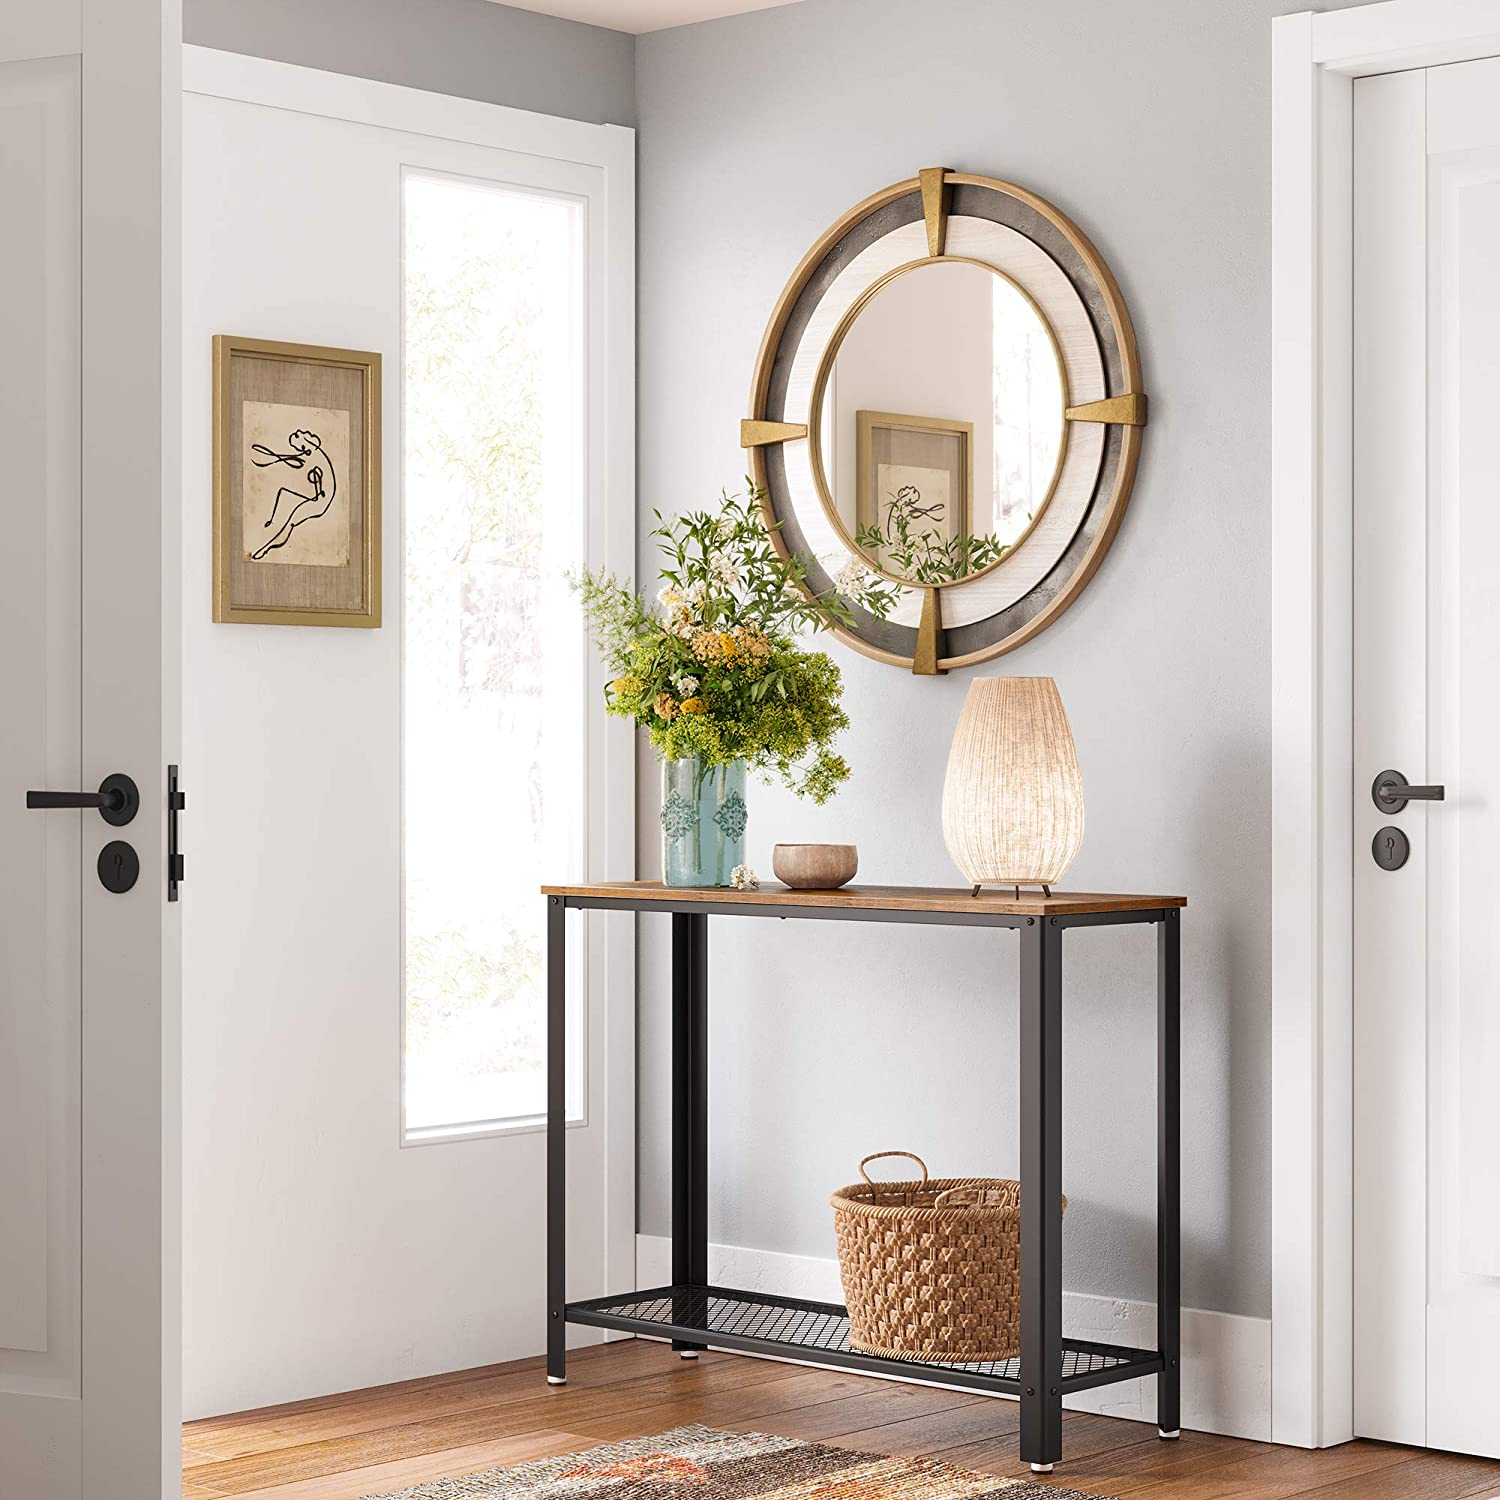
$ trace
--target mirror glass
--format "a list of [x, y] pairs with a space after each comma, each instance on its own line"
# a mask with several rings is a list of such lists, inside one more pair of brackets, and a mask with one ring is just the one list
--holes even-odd
[[1018, 543], [1047, 502], [1064, 442], [1064, 393], [1057, 347], [1038, 310], [1015, 285], [984, 265], [935, 259], [897, 274], [870, 297], [848, 326], [830, 367], [818, 420], [822, 472], [839, 524], [855, 549], [886, 573], [925, 585], [957, 581], [997, 563]]

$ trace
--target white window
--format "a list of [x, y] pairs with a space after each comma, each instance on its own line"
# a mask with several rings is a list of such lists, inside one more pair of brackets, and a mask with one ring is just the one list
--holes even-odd
[[992, 281], [993, 389], [993, 515], [987, 529], [1006, 542], [1015, 542], [1031, 519], [1036, 498], [1047, 493], [1055, 475], [1061, 442], [1057, 415], [1063, 404], [1061, 356], [1030, 300], [1008, 281], [996, 275]]
[[[404, 181], [404, 367], [402, 373], [404, 469], [404, 1121], [407, 1140], [533, 1125], [545, 1114], [545, 952], [541, 882], [583, 876], [588, 655], [564, 574], [585, 564], [588, 527], [586, 340], [586, 204], [577, 198], [484, 180], [407, 171]], [[570, 999], [569, 1117], [583, 1113], [585, 1056], [580, 981]], [[569, 972], [584, 977], [580, 942]]]

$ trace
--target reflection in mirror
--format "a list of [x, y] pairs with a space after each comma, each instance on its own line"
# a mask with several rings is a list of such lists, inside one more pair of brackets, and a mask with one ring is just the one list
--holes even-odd
[[1056, 346], [1037, 309], [1014, 285], [985, 266], [959, 261], [930, 261], [897, 275], [874, 294], [850, 323], [828, 374], [819, 421], [824, 478], [843, 532], [868, 560], [899, 578], [926, 584], [952, 582], [990, 566], [1016, 545], [1046, 503], [1063, 450], [1065, 397]]

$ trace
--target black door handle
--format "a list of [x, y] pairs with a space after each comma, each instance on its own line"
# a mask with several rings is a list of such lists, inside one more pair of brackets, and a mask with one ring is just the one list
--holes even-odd
[[130, 777], [121, 773], [112, 773], [102, 781], [97, 792], [80, 792], [29, 790], [26, 794], [27, 809], [97, 809], [104, 820], [112, 826], [123, 826], [132, 821], [140, 807], [140, 796], [137, 786]]
[[1445, 801], [1445, 787], [1441, 785], [1410, 785], [1403, 774], [1394, 770], [1385, 770], [1378, 774], [1372, 786], [1372, 799], [1379, 810], [1388, 813], [1399, 813], [1411, 800], [1434, 801]]

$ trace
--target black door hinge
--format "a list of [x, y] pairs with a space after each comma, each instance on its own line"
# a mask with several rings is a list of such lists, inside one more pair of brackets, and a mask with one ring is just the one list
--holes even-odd
[[184, 857], [179, 850], [179, 815], [185, 807], [185, 794], [179, 789], [179, 767], [172, 763], [167, 769], [167, 900], [175, 903], [179, 898], [179, 886], [184, 878]]

